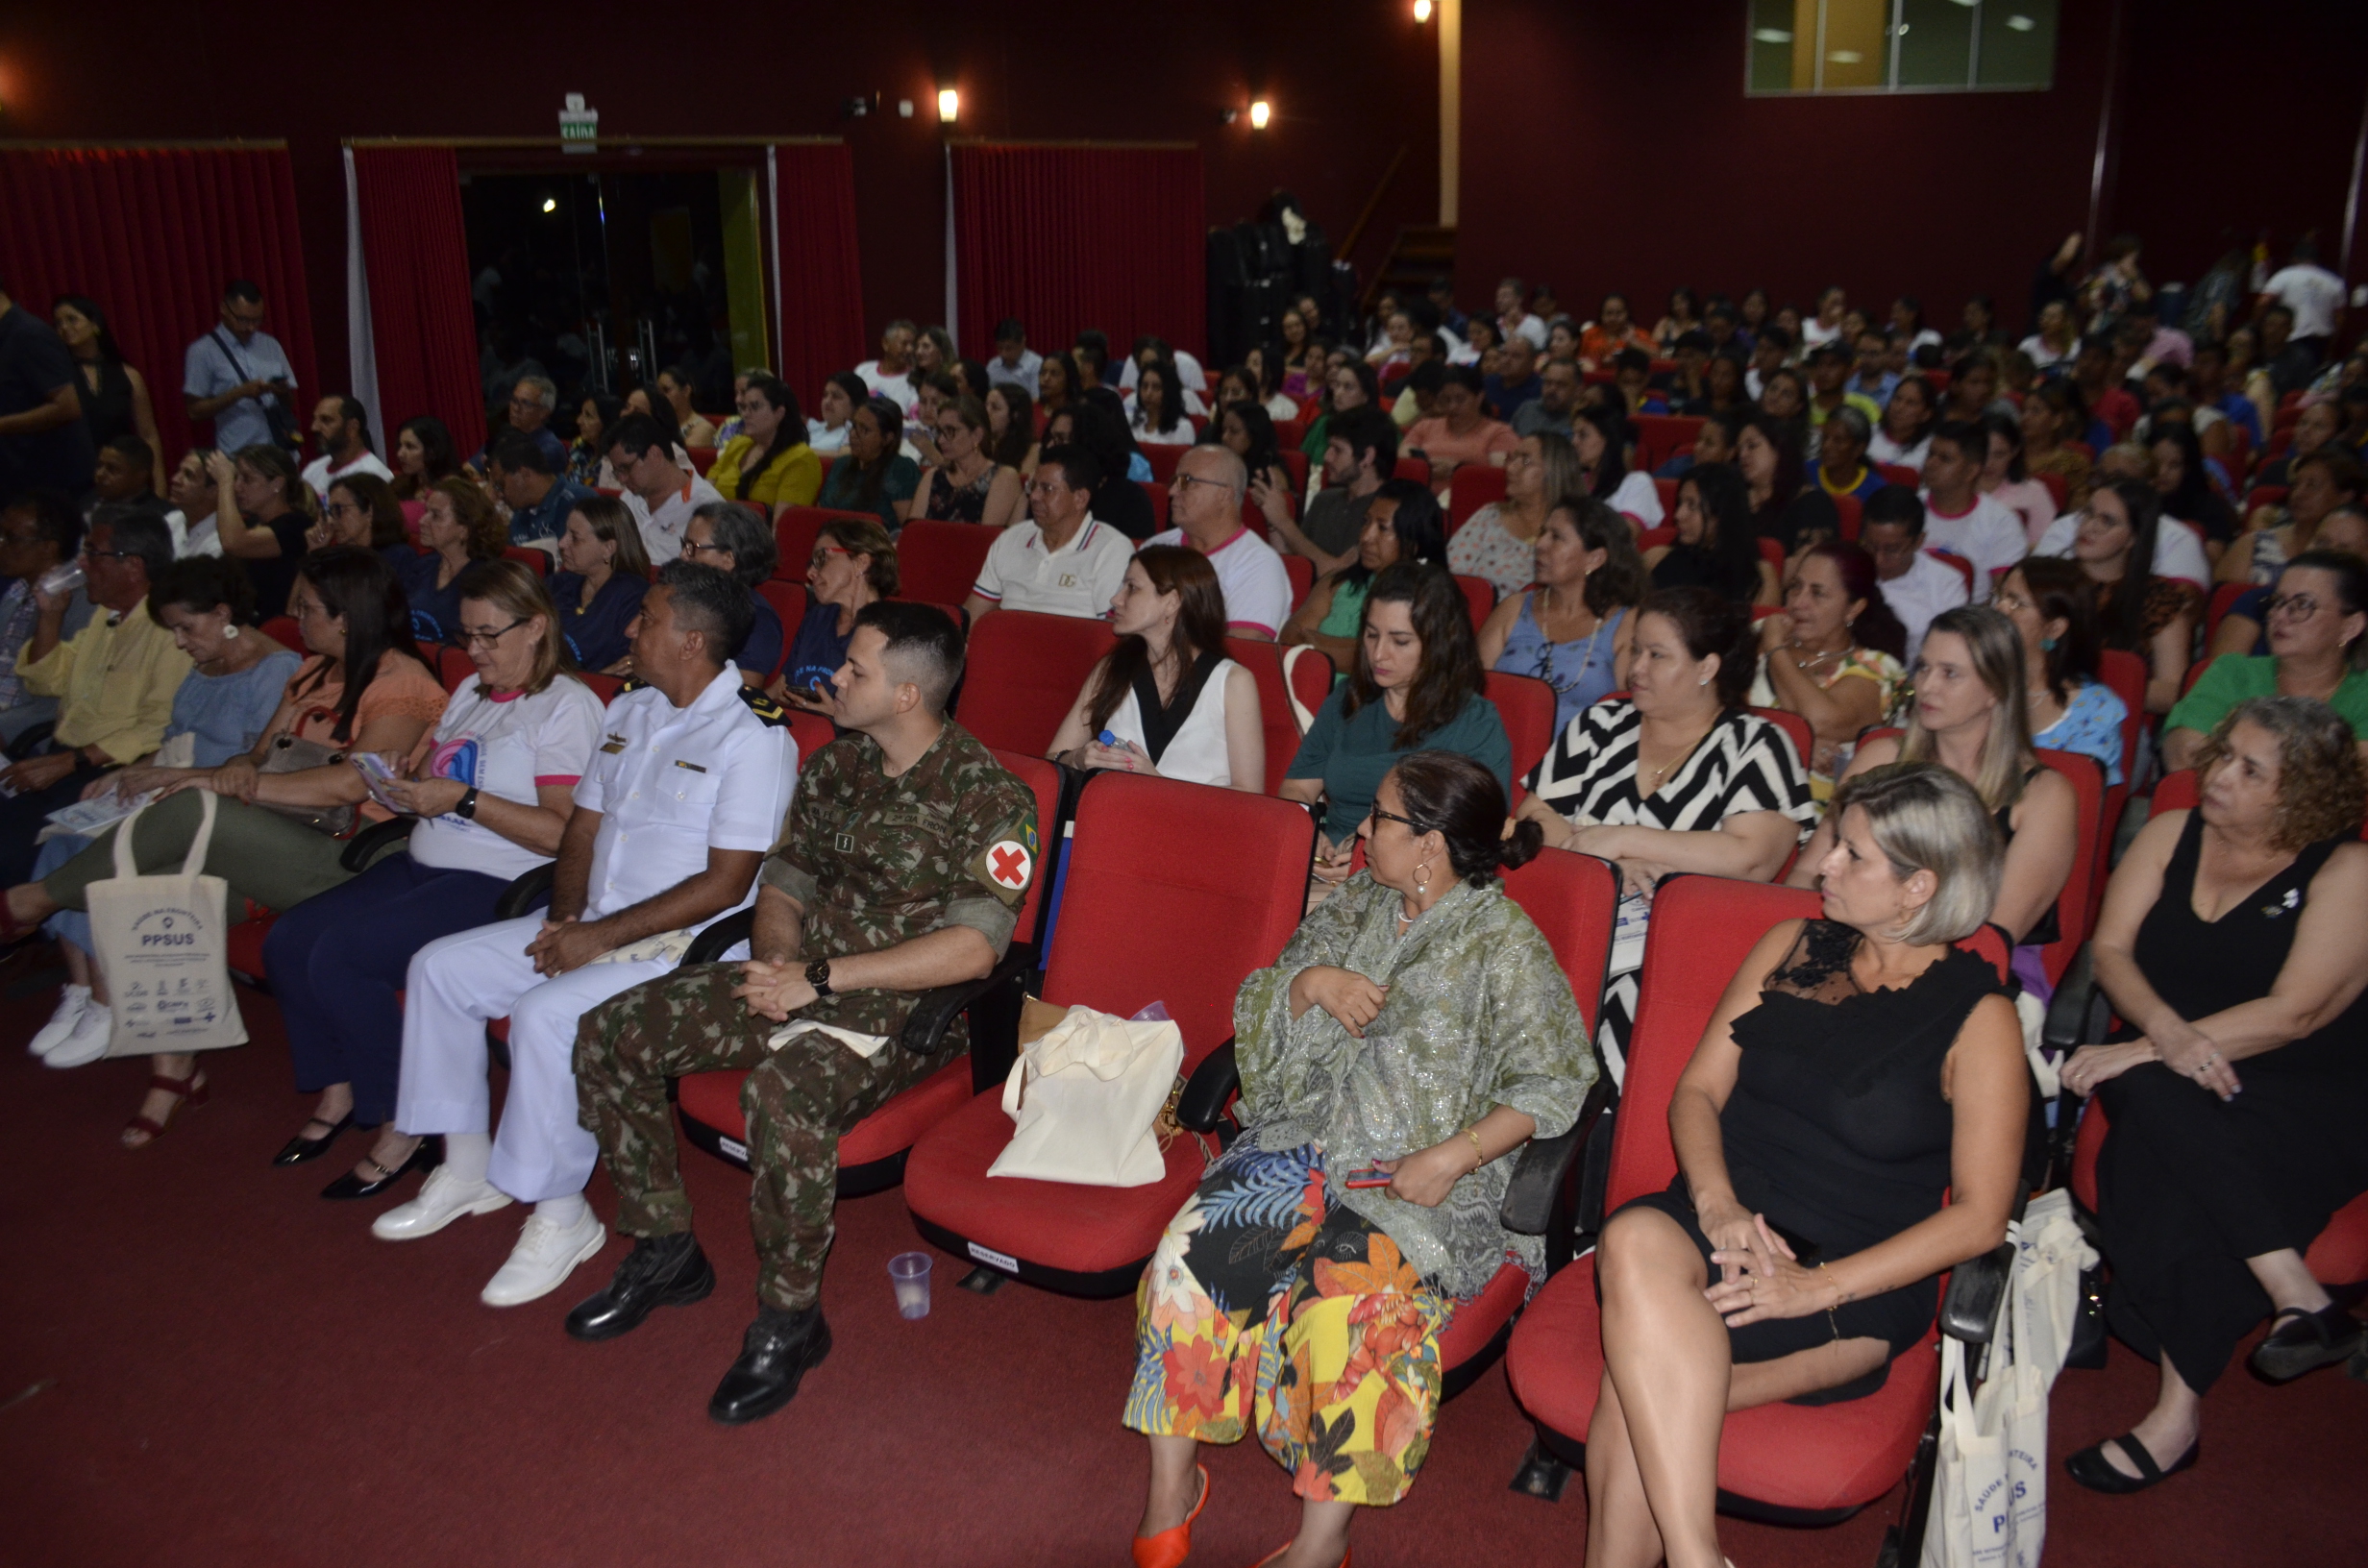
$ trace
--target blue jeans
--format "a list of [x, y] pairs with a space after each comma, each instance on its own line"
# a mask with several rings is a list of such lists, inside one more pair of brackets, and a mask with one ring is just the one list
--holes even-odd
[[504, 879], [465, 870], [425, 868], [400, 853], [387, 856], [347, 882], [296, 904], [281, 916], [264, 941], [269, 986], [282, 1008], [298, 1090], [311, 1093], [340, 1081], [353, 1086], [355, 1120], [375, 1127], [393, 1115], [402, 1051], [402, 992], [412, 955], [432, 941], [494, 921], [494, 903], [508, 883]]

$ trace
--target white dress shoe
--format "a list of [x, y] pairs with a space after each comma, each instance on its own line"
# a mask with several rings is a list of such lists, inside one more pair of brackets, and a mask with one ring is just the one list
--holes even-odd
[[513, 1200], [484, 1180], [465, 1181], [451, 1176], [443, 1164], [430, 1170], [418, 1196], [379, 1215], [372, 1225], [373, 1234], [382, 1239], [397, 1241], [420, 1238], [435, 1233], [462, 1215], [486, 1214], [509, 1204]]
[[46, 1066], [56, 1068], [71, 1068], [98, 1061], [107, 1056], [111, 1040], [112, 1018], [111, 1007], [89, 1001], [64, 1037], [43, 1053], [42, 1059]]
[[44, 1057], [71, 1035], [93, 1004], [91, 987], [68, 983], [63, 987], [56, 1009], [47, 1023], [32, 1037], [28, 1046], [29, 1053], [37, 1057]]
[[509, 1258], [480, 1294], [485, 1305], [497, 1307], [517, 1306], [555, 1291], [577, 1265], [599, 1254], [609, 1238], [605, 1225], [587, 1207], [579, 1224], [568, 1226], [539, 1214], [530, 1215]]

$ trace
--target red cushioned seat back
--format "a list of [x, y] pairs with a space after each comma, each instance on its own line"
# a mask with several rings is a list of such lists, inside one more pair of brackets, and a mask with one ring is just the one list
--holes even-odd
[[502, 558], [524, 565], [539, 579], [547, 578], [551, 572], [554, 558], [549, 551], [530, 547], [513, 546], [504, 549]]
[[1104, 621], [1018, 611], [999, 611], [982, 617], [971, 638], [958, 717], [966, 728], [990, 747], [1037, 755], [1044, 755], [1096, 664], [1116, 644], [1114, 635]]
[[1152, 482], [1165, 486], [1172, 483], [1181, 456], [1191, 449], [1185, 446], [1148, 442], [1139, 445], [1152, 472]]
[[262, 623], [259, 628], [262, 634], [303, 657], [309, 657], [310, 653], [304, 642], [297, 622], [291, 617], [284, 615], [271, 618]]
[[622, 690], [623, 678], [593, 672], [581, 672], [579, 676], [602, 702], [604, 706], [613, 701]]
[[1682, 479], [1656, 478], [1653, 481], [1658, 499], [1661, 504], [1664, 516], [1673, 518], [1677, 503], [1678, 492]]
[[833, 519], [879, 524], [876, 515], [839, 509], [786, 504], [780, 508], [775, 520], [777, 557], [775, 572], [776, 579], [803, 582], [821, 527]]
[[905, 526], [898, 541], [900, 591], [902, 597], [934, 602], [960, 604], [970, 597], [989, 550], [1000, 530], [971, 524], [919, 518]]
[[1649, 474], [1682, 452], [1690, 451], [1706, 421], [1699, 416], [1647, 414], [1636, 415], [1632, 421], [1635, 441], [1636, 456], [1630, 467]]
[[461, 683], [477, 673], [475, 664], [462, 649], [449, 646], [440, 646], [422, 649], [430, 658], [436, 674], [448, 695], [456, 691]]
[[1026, 894], [1017, 911], [1013, 941], [1033, 943], [1039, 936], [1039, 922], [1051, 878], [1054, 849], [1060, 842], [1057, 818], [1062, 785], [1059, 767], [1041, 756], [998, 749], [994, 753], [996, 760], [1029, 788], [1035, 798], [1038, 844], [1035, 871]]
[[2158, 783], [2151, 798], [2150, 815], [2159, 815], [2170, 810], [2192, 809], [2198, 804], [2200, 784], [2197, 772], [2191, 769], [2183, 769], [2165, 774]]
[[1458, 574], [1453, 579], [1465, 598], [1468, 616], [1475, 634], [1492, 612], [1496, 602], [1495, 588], [1491, 580], [1481, 576]]
[[1282, 556], [1291, 589], [1291, 604], [1295, 611], [1305, 601], [1314, 584], [1314, 563], [1306, 557], [1294, 553], [1286, 553]]
[[1402, 455], [1395, 459], [1393, 478], [1399, 479], [1409, 479], [1427, 486], [1432, 484], [1432, 471], [1428, 459]]
[[1806, 773], [1813, 751], [1813, 733], [1810, 724], [1803, 716], [1780, 709], [1754, 707], [1748, 710], [1755, 716], [1773, 723], [1784, 732], [1792, 745], [1796, 760]]
[[2090, 935], [2099, 902], [2095, 884], [2102, 871], [2105, 848], [2105, 786], [2102, 767], [2091, 756], [2050, 748], [2037, 749], [2038, 760], [2071, 783], [2076, 794], [2078, 837], [2072, 868], [2058, 901], [2060, 940], [2043, 947], [2040, 962], [2051, 984], [2060, 983], [2081, 946]]
[[1483, 506], [1503, 502], [1506, 494], [1506, 470], [1492, 464], [1468, 463], [1458, 468], [1450, 480], [1445, 535], [1450, 538]]
[[708, 473], [718, 453], [718, 448], [694, 446], [685, 449], [695, 470], [702, 478]]
[[1689, 874], [1664, 881], [1656, 893], [1639, 984], [1639, 1005], [1627, 1051], [1619, 1112], [1616, 1118], [1605, 1213], [1631, 1198], [1665, 1188], [1678, 1171], [1665, 1115], [1674, 1090], [1728, 985], [1761, 937], [1783, 919], [1818, 917], [1822, 899], [1812, 891]]
[[1887, 484], [1900, 486], [1912, 490], [1918, 489], [1922, 484], [1919, 470], [1900, 465], [1876, 464], [1876, 469]]
[[1553, 950], [1557, 965], [1567, 978], [1591, 1038], [1597, 1024], [1604, 977], [1613, 940], [1619, 877], [1611, 864], [1595, 857], [1548, 847], [1525, 866], [1502, 873], [1506, 891], [1539, 928]]
[[1136, 481], [1138, 488], [1144, 492], [1152, 511], [1154, 532], [1165, 531], [1169, 527], [1170, 491], [1166, 485], [1150, 481]]
[[802, 584], [777, 579], [757, 584], [757, 593], [774, 609], [781, 624], [782, 631], [781, 647], [772, 667], [763, 673], [768, 680], [779, 674], [808, 607], [808, 593]]
[[1047, 1000], [1129, 1017], [1154, 1001], [1164, 1002], [1184, 1035], [1187, 1070], [1232, 1036], [1234, 996], [1247, 974], [1273, 962], [1302, 917], [1316, 824], [1302, 806], [1273, 798], [1154, 777], [1106, 772], [1093, 775], [1081, 794], [1044, 992]]
[[837, 738], [835, 726], [828, 718], [783, 704], [789, 716], [789, 726], [798, 750], [798, 764], [801, 772], [811, 766], [814, 755]]
[[1491, 671], [1486, 674], [1486, 697], [1497, 709], [1509, 739], [1512, 761], [1512, 803], [1517, 805], [1523, 793], [1520, 782], [1541, 760], [1555, 742], [1557, 703], [1552, 686], [1534, 676]]
[[1862, 524], [1862, 503], [1856, 496], [1832, 497], [1838, 514], [1840, 539], [1851, 542], [1858, 542]]
[[[1283, 661], [1286, 650], [1278, 644], [1229, 636], [1224, 643], [1225, 655], [1247, 669], [1256, 682], [1265, 756], [1263, 790], [1270, 795], [1277, 794], [1301, 739], [1286, 685]], [[1299, 662], [1308, 663], [1310, 654], [1328, 671], [1330, 661], [1312, 649]]]
[[2144, 708], [2144, 698], [2149, 673], [2145, 661], [2135, 654], [2116, 649], [2107, 649], [2100, 653], [2099, 679], [2124, 700], [2125, 712], [2122, 732], [2121, 771], [2125, 782], [2134, 775], [2137, 737], [2147, 718]]

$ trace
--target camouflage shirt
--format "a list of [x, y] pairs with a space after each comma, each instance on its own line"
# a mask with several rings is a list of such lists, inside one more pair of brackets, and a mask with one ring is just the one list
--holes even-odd
[[[985, 936], [1000, 959], [1040, 857], [1034, 794], [967, 731], [949, 720], [936, 743], [899, 778], [885, 775], [879, 746], [868, 736], [852, 732], [815, 752], [801, 775], [780, 842], [764, 863], [761, 878], [803, 908], [802, 955], [805, 960], [884, 950], [946, 926], [968, 925]], [[798, 1016], [862, 1032], [894, 1036], [900, 1029], [915, 998], [912, 993], [863, 990], [820, 999]]]

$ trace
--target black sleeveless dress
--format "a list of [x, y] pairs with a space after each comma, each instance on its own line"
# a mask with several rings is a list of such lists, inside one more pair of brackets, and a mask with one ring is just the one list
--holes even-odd
[[83, 410], [83, 419], [96, 448], [120, 435], [136, 435], [133, 388], [126, 368], [120, 361], [103, 357], [96, 362], [99, 370], [98, 387], [94, 390], [82, 362], [77, 360], [75, 385]]
[[[2184, 1383], [2200, 1393], [2209, 1387], [2241, 1339], [2270, 1311], [2271, 1304], [2242, 1259], [2282, 1249], [2306, 1250], [2333, 1213], [2368, 1187], [2368, 992], [2311, 1036], [2234, 1064], [2242, 1090], [2229, 1102], [2159, 1064], [2143, 1065], [2101, 1085], [2097, 1096], [2111, 1123], [2096, 1169], [2103, 1249], [2112, 1271], [2107, 1319], [2117, 1335], [2150, 1360], [2167, 1352]], [[2314, 844], [2214, 922], [2194, 913], [2194, 889], [2204, 823], [2192, 811], [2164, 872], [2162, 893], [2140, 926], [2133, 953], [2149, 985], [2183, 1017], [2192, 1021], [2266, 995], [2288, 954], [2314, 877], [2345, 837]]]
[[[1993, 967], [1974, 952], [1953, 948], [1904, 988], [1862, 991], [1849, 968], [1861, 938], [1851, 927], [1821, 919], [1807, 922], [1796, 944], [1766, 980], [1760, 1004], [1736, 1018], [1732, 1032], [1742, 1055], [1737, 1083], [1720, 1118], [1724, 1151], [1736, 1196], [1746, 1209], [1765, 1215], [1806, 1265], [1855, 1254], [1937, 1213], [1952, 1173], [1953, 1112], [1940, 1090], [1942, 1064], [1976, 1003], [2002, 989]], [[1881, 1338], [1894, 1357], [1917, 1344], [1932, 1327], [1937, 1304], [1936, 1276], [1895, 1289], [1809, 1316], [1755, 1323], [1728, 1331], [1737, 1362], [1771, 1360], [1845, 1337]], [[1682, 1173], [1665, 1191], [1631, 1200], [1676, 1218], [1708, 1260], [1713, 1246], [1702, 1233]], [[1875, 1392], [1887, 1376], [1887, 1363], [1868, 1378], [1795, 1402], [1827, 1403]]]

